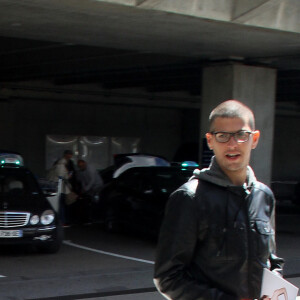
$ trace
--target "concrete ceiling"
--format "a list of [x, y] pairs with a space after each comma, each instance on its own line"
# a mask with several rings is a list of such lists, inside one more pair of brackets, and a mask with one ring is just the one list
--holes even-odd
[[236, 60], [250, 64], [265, 65], [279, 69], [282, 74], [287, 74], [294, 81], [299, 82], [300, 58], [300, 34], [211, 20], [178, 14], [89, 0], [0, 0], [0, 81], [15, 81], [39, 79], [51, 80], [57, 84], [97, 82], [107, 88], [127, 87], [133, 84], [148, 85], [155, 89], [165, 80], [167, 89], [181, 83], [184, 88], [191, 89], [199, 80], [202, 66], [208, 63], [227, 60]]

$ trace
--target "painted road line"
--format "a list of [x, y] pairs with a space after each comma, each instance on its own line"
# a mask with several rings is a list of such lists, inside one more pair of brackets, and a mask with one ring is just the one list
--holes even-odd
[[[92, 299], [98, 299], [104, 297], [120, 296], [131, 295], [136, 295], [140, 294], [153, 293], [157, 291], [155, 287], [151, 287], [147, 288], [133, 289], [123, 290], [113, 291], [101, 292], [84, 294], [72, 295], [59, 296], [60, 300], [72, 300], [79, 299], [77, 300]], [[28, 300], [57, 300], [58, 298], [59, 297], [47, 297], [45, 298], [37, 298], [25, 299]]]
[[151, 261], [137, 258], [123, 255], [118, 254], [110, 252], [100, 250], [91, 248], [77, 244], [74, 243], [70, 241], [64, 241], [63, 243], [66, 245], [89, 251], [94, 252], [100, 254], [102, 254], [125, 259], [140, 262], [154, 265], [154, 261]]
[[7, 276], [1, 275], [0, 274], [0, 278], [5, 278]]

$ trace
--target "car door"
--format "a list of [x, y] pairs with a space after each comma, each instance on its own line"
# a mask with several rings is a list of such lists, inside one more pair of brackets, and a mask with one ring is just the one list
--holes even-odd
[[122, 192], [124, 202], [122, 206], [126, 206], [126, 210], [130, 219], [134, 224], [138, 224], [142, 225], [148, 209], [148, 205], [149, 201], [153, 195], [154, 191], [151, 180], [151, 177], [147, 168], [136, 168], [131, 170], [127, 174], [123, 174], [127, 176], [122, 176], [119, 181], [118, 186], [118, 190]]

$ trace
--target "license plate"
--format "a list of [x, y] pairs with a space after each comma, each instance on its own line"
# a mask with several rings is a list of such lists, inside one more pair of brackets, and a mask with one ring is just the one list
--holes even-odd
[[17, 159], [15, 158], [6, 158], [5, 161], [7, 163], [16, 163]]
[[0, 230], [0, 238], [19, 238], [23, 236], [23, 234], [22, 230]]

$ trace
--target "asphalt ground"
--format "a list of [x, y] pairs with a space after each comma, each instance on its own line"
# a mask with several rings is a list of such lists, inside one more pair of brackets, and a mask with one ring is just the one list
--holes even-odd
[[[155, 289], [152, 279], [156, 242], [150, 239], [130, 234], [111, 234], [104, 232], [102, 224], [95, 224], [91, 226], [74, 226], [66, 229], [64, 243], [60, 251], [54, 255], [41, 254], [25, 248], [13, 247], [0, 249], [0, 300], [50, 300], [55, 299], [66, 300], [77, 299], [96, 300], [135, 300], [139, 299], [148, 300], [155, 300], [164, 299]], [[278, 255], [284, 257], [286, 261], [284, 272], [286, 279], [300, 288], [300, 212], [294, 208], [284, 207], [277, 216], [277, 237]]]

